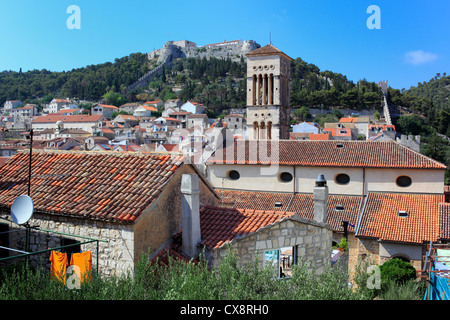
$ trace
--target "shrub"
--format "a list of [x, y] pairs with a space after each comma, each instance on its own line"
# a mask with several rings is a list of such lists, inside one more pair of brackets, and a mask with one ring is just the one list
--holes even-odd
[[409, 280], [402, 284], [397, 284], [394, 282], [390, 282], [386, 287], [384, 291], [380, 294], [379, 298], [382, 300], [422, 300], [424, 296], [426, 288], [426, 284], [421, 281]]
[[391, 281], [399, 285], [404, 283], [409, 280], [414, 280], [416, 277], [416, 271], [414, 267], [409, 263], [397, 258], [395, 258], [385, 262], [380, 268], [381, 276], [382, 286], [388, 286]]

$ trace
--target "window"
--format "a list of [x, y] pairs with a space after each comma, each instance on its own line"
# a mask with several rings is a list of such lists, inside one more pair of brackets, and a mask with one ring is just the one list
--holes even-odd
[[408, 217], [409, 215], [408, 211], [398, 211], [398, 216], [401, 217]]
[[344, 206], [340, 205], [336, 205], [335, 208], [336, 211], [343, 211], [344, 210]]
[[335, 182], [338, 184], [343, 185], [348, 184], [350, 182], [350, 178], [349, 175], [342, 173], [343, 174], [338, 174], [335, 178]]
[[282, 182], [288, 182], [292, 181], [293, 177], [291, 173], [287, 172], [282, 172], [279, 177]]
[[298, 258], [297, 255], [298, 250], [297, 245], [293, 247], [284, 247], [279, 249], [269, 250], [264, 252], [264, 265], [273, 267], [277, 270], [277, 274], [279, 278], [288, 277], [292, 276], [292, 266], [297, 263]]
[[61, 246], [64, 246], [71, 245], [70, 247], [66, 247], [61, 249], [62, 252], [67, 253], [68, 262], [70, 263], [71, 255], [72, 253], [76, 253], [81, 252], [81, 246], [79, 241], [73, 239], [63, 238], [61, 240]]
[[237, 180], [241, 177], [240, 176], [239, 172], [235, 170], [231, 170], [228, 174], [228, 178], [232, 180]]
[[402, 187], [409, 187], [412, 183], [412, 179], [410, 177], [406, 176], [399, 176], [396, 180], [396, 182], [397, 186]]

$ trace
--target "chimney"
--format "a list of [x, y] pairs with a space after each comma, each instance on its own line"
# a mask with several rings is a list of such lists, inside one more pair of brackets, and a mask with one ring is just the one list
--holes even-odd
[[182, 217], [182, 249], [184, 253], [193, 258], [197, 256], [199, 252], [198, 253], [197, 245], [201, 239], [200, 223], [199, 204], [199, 195], [200, 193], [198, 181], [198, 176], [195, 174], [182, 174], [181, 189], [182, 197], [181, 201]]
[[316, 181], [315, 180], [315, 185], [313, 193], [314, 207], [314, 220], [321, 223], [327, 223], [327, 213], [328, 191], [328, 187], [325, 179], [323, 174], [319, 174]]

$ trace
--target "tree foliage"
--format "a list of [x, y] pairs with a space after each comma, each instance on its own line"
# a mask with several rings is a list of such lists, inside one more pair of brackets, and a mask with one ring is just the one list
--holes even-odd
[[29, 101], [33, 99], [43, 98], [43, 103], [48, 103], [54, 97], [59, 97], [63, 98], [68, 97], [89, 100], [97, 100], [110, 90], [124, 94], [127, 87], [149, 71], [147, 55], [139, 53], [135, 53], [119, 59], [115, 59], [114, 63], [108, 62], [101, 64], [93, 65], [61, 72], [53, 72], [45, 69], [41, 70], [34, 70], [26, 72], [5, 71], [0, 73], [0, 103], [2, 104], [8, 100], [16, 100]]

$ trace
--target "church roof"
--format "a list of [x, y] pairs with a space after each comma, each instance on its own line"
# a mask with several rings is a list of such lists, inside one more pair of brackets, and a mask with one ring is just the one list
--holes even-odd
[[375, 168], [436, 169], [446, 169], [446, 165], [432, 159], [401, 145], [394, 141], [340, 141], [326, 140], [316, 141], [286, 140], [236, 140], [235, 142], [227, 145], [222, 149], [217, 150], [213, 156], [207, 162], [211, 164], [253, 164], [258, 165], [271, 164], [305, 166], [332, 167]]
[[257, 56], [276, 55], [281, 55], [289, 59], [290, 60], [292, 60], [292, 58], [287, 55], [277, 48], [271, 44], [267, 44], [266, 46], [259, 48], [250, 52], [245, 55], [248, 57]]

